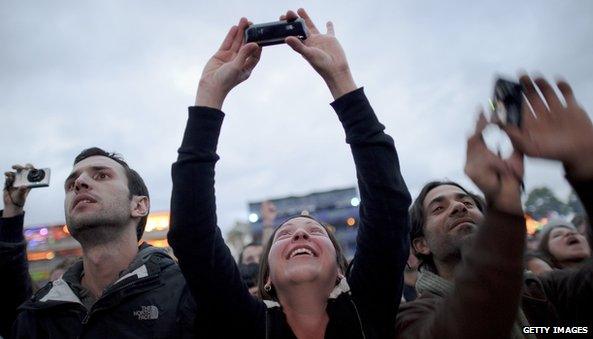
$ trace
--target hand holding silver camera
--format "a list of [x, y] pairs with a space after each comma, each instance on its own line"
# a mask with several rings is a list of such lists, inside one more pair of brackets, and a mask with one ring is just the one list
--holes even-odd
[[12, 186], [16, 188], [21, 187], [35, 188], [38, 187], [45, 187], [49, 186], [50, 178], [51, 173], [50, 168], [37, 169], [32, 167], [26, 167], [21, 169], [17, 169], [13, 185]]
[[13, 165], [12, 168], [16, 171], [11, 171], [5, 172], [5, 183], [3, 193], [4, 210], [1, 217], [5, 218], [12, 217], [22, 213], [26, 200], [28, 194], [33, 187], [45, 187], [49, 185], [50, 175], [50, 171], [48, 168], [42, 169], [36, 169], [31, 163], [24, 166], [18, 165]]

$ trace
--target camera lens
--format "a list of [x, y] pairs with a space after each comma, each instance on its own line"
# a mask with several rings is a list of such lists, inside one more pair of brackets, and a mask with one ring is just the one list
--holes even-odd
[[38, 182], [43, 180], [45, 176], [45, 171], [43, 170], [34, 169], [30, 171], [27, 176], [27, 180], [30, 182]]

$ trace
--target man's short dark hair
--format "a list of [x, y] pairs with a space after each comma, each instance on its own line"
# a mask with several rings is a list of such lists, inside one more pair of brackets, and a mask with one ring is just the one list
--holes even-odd
[[[142, 178], [134, 169], [130, 168], [120, 155], [116, 153], [109, 153], [98, 147], [92, 147], [82, 151], [81, 153], [76, 156], [73, 165], [75, 165], [85, 159], [94, 156], [103, 156], [111, 159], [122, 165], [125, 171], [128, 183], [129, 196], [130, 200], [134, 195], [139, 196], [144, 196], [149, 197], [149, 192]], [[148, 216], [148, 214], [141, 218], [136, 228], [137, 240], [140, 241], [144, 232]]]
[[411, 247], [415, 256], [421, 261], [420, 265], [425, 267], [434, 272], [436, 272], [436, 268], [433, 261], [432, 254], [426, 255], [416, 252], [413, 245], [413, 241], [418, 238], [425, 236], [424, 231], [424, 227], [426, 215], [424, 209], [424, 201], [428, 193], [435, 188], [444, 185], [449, 185], [458, 187], [474, 200], [478, 209], [483, 213], [485, 212], [485, 202], [482, 197], [467, 190], [464, 187], [457, 183], [452, 181], [432, 181], [424, 185], [424, 186], [410, 208], [410, 216], [411, 228], [410, 235]]

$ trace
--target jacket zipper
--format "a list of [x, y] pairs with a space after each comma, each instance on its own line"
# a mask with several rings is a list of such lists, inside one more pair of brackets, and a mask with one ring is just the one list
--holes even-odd
[[[101, 300], [114, 293], [125, 289], [131, 286], [136, 285], [142, 285], [148, 282], [158, 279], [158, 276], [152, 276], [138, 280], [133, 281], [127, 284], [120, 286], [113, 290], [109, 291], [95, 303], [95, 305]], [[109, 307], [97, 308], [91, 307], [91, 310], [89, 310], [84, 318], [83, 317], [82, 323], [83, 325], [87, 324], [89, 320], [91, 315], [99, 311], [110, 308]]]
[[359, 327], [360, 325], [361, 332], [363, 339], [366, 339], [366, 336], [363, 328], [362, 321], [359, 314], [358, 309], [354, 301], [355, 300], [350, 299], [350, 303], [351, 302], [353, 306], [359, 322]]
[[87, 313], [83, 319], [82, 322], [83, 325], [87, 324], [90, 317], [91, 312], [90, 311], [88, 312]]
[[266, 318], [265, 323], [265, 339], [268, 339], [269, 337], [268, 332], [269, 334], [269, 314], [267, 306], [266, 305], [266, 310], [265, 314]]
[[116, 292], [126, 289], [131, 286], [136, 285], [143, 285], [154, 280], [158, 280], [160, 278], [157, 276], [148, 276], [150, 277], [146, 277], [136, 280], [132, 281], [124, 285], [118, 287], [114, 289], [107, 291], [107, 293], [100, 299], [103, 299], [108, 296]]

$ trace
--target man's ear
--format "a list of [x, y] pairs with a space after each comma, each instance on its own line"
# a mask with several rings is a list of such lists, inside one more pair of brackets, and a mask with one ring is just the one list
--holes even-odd
[[415, 251], [415, 252], [426, 255], [429, 255], [431, 252], [426, 240], [424, 236], [416, 238], [412, 241], [412, 243], [413, 247]]
[[134, 217], [140, 217], [140, 218], [145, 216], [148, 215], [150, 208], [150, 202], [148, 197], [146, 196], [137, 196], [135, 195], [132, 197], [130, 209], [131, 207], [131, 216]]

